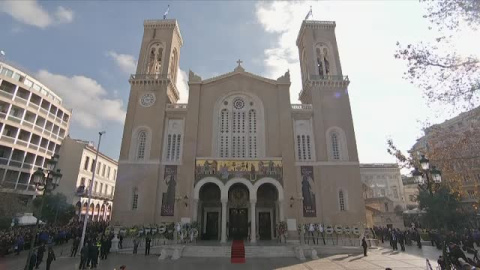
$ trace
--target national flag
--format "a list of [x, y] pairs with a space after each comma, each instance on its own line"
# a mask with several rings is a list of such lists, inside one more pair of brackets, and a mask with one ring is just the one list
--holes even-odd
[[166, 19], [166, 17], [169, 11], [169, 6], [168, 4], [167, 9], [164, 14], [163, 17], [163, 19]]
[[313, 16], [312, 6], [310, 6], [310, 9], [305, 18], [306, 21], [308, 18]]

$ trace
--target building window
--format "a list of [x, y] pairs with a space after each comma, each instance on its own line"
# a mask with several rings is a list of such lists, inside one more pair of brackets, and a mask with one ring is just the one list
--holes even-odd
[[257, 158], [259, 154], [258, 145], [259, 147], [259, 112], [254, 101], [246, 97], [233, 96], [223, 100], [218, 115], [217, 152], [220, 157], [229, 158], [227, 157], [238, 158]]
[[139, 160], [143, 160], [145, 157], [145, 152], [147, 135], [145, 131], [140, 131], [138, 135], [137, 148], [137, 152], [136, 159]]
[[89, 161], [90, 163], [90, 158], [87, 156], [84, 163], [84, 170], [88, 171]]
[[114, 168], [113, 180], [116, 180], [117, 172], [116, 168], [115, 170]]
[[83, 177], [82, 177], [80, 182], [80, 186], [85, 186], [85, 181], [87, 180]]
[[94, 172], [95, 166], [95, 159], [92, 159], [92, 163], [90, 169], [91, 172]]
[[389, 207], [387, 202], [384, 203], [385, 208], [385, 212], [389, 212]]
[[136, 210], [138, 207], [138, 189], [136, 188], [133, 189], [132, 198], [132, 210]]
[[110, 172], [111, 168], [109, 166], [107, 169], [107, 179], [110, 179]]
[[338, 134], [334, 132], [331, 135], [332, 153], [334, 161], [335, 160], [340, 160], [340, 151], [339, 147]]
[[394, 198], [398, 199], [399, 197], [398, 191], [396, 187], [393, 187], [392, 191], [393, 189], [393, 192]]
[[183, 132], [183, 119], [169, 119], [167, 125], [165, 136], [166, 138], [164, 142], [165, 143], [164, 154], [164, 159], [167, 161], [180, 161], [181, 159], [182, 148]]
[[344, 211], [346, 210], [345, 203], [344, 193], [343, 190], [340, 190], [338, 194], [339, 198], [339, 205], [340, 211]]
[[101, 161], [100, 163], [99, 161], [97, 165], [99, 166], [96, 168], [96, 174], [99, 175], [100, 173], [100, 169], [102, 165]]
[[97, 182], [95, 181], [94, 183], [93, 192], [97, 192]]
[[296, 138], [296, 143], [298, 160], [303, 161], [307, 161], [312, 160], [312, 155], [311, 142], [310, 135], [297, 135]]
[[103, 164], [102, 173], [102, 177], [104, 177], [105, 176], [106, 166], [107, 165]]
[[99, 192], [102, 193], [103, 193], [103, 183], [100, 183], [100, 187]]

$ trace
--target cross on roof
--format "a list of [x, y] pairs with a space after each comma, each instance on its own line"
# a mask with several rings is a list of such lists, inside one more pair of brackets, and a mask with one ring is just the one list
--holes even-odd
[[239, 60], [235, 62], [238, 63], [238, 66], [242, 65], [240, 64], [244, 62], [239, 59]]

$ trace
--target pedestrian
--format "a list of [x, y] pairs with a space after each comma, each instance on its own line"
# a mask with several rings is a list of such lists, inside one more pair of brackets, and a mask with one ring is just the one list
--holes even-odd
[[55, 254], [52, 247], [51, 246], [48, 248], [47, 263], [46, 270], [50, 270], [50, 268], [52, 261], [56, 260]]
[[145, 250], [145, 255], [149, 255], [150, 253], [150, 247], [151, 241], [150, 236], [148, 236], [146, 237]]
[[422, 248], [421, 239], [420, 233], [417, 231], [416, 235], [416, 239], [418, 248]]
[[133, 254], [137, 254], [138, 247], [139, 245], [139, 241], [138, 237], [135, 237], [133, 241], [134, 246], [133, 249]]
[[79, 269], [86, 269], [88, 260], [88, 253], [89, 248], [88, 247], [88, 243], [85, 243], [85, 244], [82, 248], [80, 252], [81, 252], [80, 265]]
[[35, 252], [32, 252], [32, 254], [30, 258], [29, 267], [29, 268], [27, 269], [32, 270], [35, 268], [37, 261], [37, 256]]
[[38, 248], [37, 252], [37, 256], [36, 269], [39, 269], [39, 265], [42, 263], [44, 254], [45, 252], [45, 247], [43, 244]]
[[401, 232], [398, 228], [398, 241], [401, 247], [401, 251], [405, 251], [405, 236], [403, 232]]
[[392, 245], [393, 251], [399, 250], [398, 249], [397, 240], [397, 236], [395, 231], [393, 230], [392, 229], [391, 238]]
[[364, 253], [364, 256], [367, 256], [367, 247], [368, 247], [365, 237], [363, 237], [362, 240], [362, 245]]
[[80, 241], [80, 238], [77, 236], [74, 240], [72, 246], [71, 253], [71, 257], [75, 257], [78, 250], [79, 245]]
[[123, 249], [123, 235], [121, 234], [119, 234], [119, 238], [118, 247], [119, 249]]

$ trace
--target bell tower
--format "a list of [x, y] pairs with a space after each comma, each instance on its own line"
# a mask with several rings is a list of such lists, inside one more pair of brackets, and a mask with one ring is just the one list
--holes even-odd
[[[131, 86], [120, 153], [116, 192], [116, 196], [126, 199], [118, 202], [114, 211], [116, 216], [115, 220], [123, 222], [155, 223], [155, 214], [159, 212], [159, 205], [157, 195], [160, 191], [161, 165], [164, 141], [164, 128], [168, 122], [168, 118], [166, 112], [169, 105], [177, 103], [180, 96], [176, 86], [179, 63], [180, 51], [183, 42], [177, 21], [173, 19], [167, 20], [148, 20], [144, 22], [144, 32], [141, 44], [136, 73], [131, 75], [129, 81]], [[135, 203], [132, 201], [135, 196]]]

